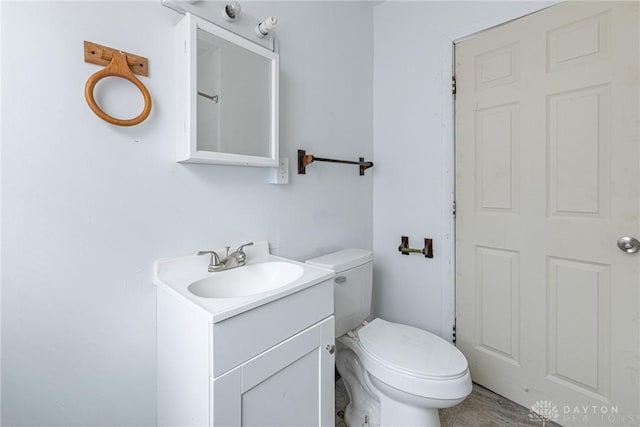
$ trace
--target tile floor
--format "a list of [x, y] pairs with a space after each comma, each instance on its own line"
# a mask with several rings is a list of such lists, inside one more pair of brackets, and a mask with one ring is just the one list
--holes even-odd
[[[474, 383], [472, 392], [466, 400], [457, 406], [439, 411], [442, 427], [520, 427], [541, 426], [543, 422], [529, 419], [529, 410]], [[336, 427], [346, 427], [341, 415], [349, 400], [341, 378], [336, 384], [336, 391], [335, 395], [336, 401]], [[549, 427], [559, 427], [556, 423], [547, 421], [545, 425]]]

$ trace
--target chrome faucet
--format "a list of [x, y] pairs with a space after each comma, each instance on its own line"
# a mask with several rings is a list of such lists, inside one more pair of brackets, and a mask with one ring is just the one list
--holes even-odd
[[215, 251], [201, 251], [197, 254], [200, 255], [211, 254], [211, 259], [208, 268], [208, 272], [218, 272], [242, 266], [246, 264], [247, 256], [243, 249], [244, 247], [254, 245], [253, 241], [242, 245], [236, 250], [230, 254], [229, 253], [230, 246], [226, 246], [226, 256], [222, 261]]

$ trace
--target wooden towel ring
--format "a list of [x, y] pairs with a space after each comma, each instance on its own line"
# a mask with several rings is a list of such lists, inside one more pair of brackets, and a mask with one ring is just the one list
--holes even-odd
[[[136, 78], [134, 74], [129, 67], [126, 55], [121, 52], [113, 52], [113, 56], [109, 65], [94, 74], [86, 81], [84, 94], [86, 101], [93, 112], [99, 117], [109, 123], [120, 126], [131, 126], [139, 124], [149, 116], [152, 106], [152, 101], [149, 92], [142, 82]], [[102, 79], [109, 76], [117, 77], [121, 77], [133, 83], [141, 92], [143, 96], [145, 105], [142, 112], [137, 116], [131, 119], [120, 119], [112, 117], [103, 111], [98, 105], [94, 97], [94, 89], [97, 83]]]

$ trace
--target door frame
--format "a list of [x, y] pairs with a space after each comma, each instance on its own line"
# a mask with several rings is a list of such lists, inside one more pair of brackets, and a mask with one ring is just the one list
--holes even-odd
[[441, 326], [442, 324], [441, 336], [451, 341], [456, 318], [456, 239], [455, 218], [452, 213], [453, 205], [455, 201], [455, 100], [452, 90], [451, 77], [455, 75], [455, 45], [479, 33], [535, 13], [559, 3], [564, 0], [546, 0], [522, 3], [522, 10], [513, 13], [503, 12], [501, 15], [466, 25], [456, 30], [442, 34], [440, 39], [441, 53], [441, 75], [444, 81], [442, 87], [441, 121], [442, 133], [441, 146], [443, 147], [442, 166], [443, 185], [442, 192], [442, 215], [443, 219], [442, 234], [443, 238], [442, 253], [444, 261], [442, 267], [443, 284], [441, 301], [443, 308]]

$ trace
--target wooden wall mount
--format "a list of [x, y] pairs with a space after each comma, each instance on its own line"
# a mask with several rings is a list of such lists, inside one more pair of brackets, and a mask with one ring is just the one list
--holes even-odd
[[134, 74], [140, 75], [148, 77], [149, 75], [148, 62], [147, 58], [101, 45], [88, 41], [84, 41], [84, 58], [85, 62], [103, 66], [108, 66], [112, 60], [114, 53], [121, 53], [125, 55], [127, 59], [127, 63], [129, 67]]

